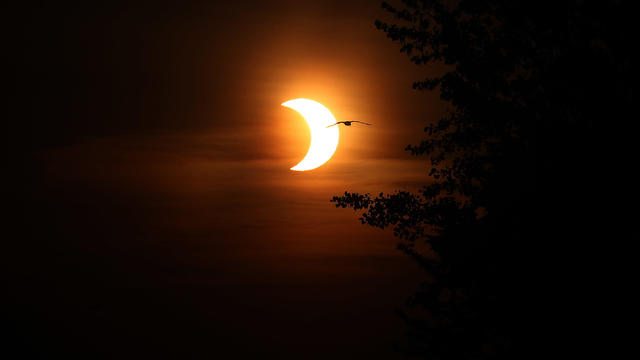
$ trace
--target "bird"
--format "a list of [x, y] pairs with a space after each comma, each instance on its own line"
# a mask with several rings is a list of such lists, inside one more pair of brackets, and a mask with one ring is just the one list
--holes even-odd
[[359, 121], [339, 121], [334, 124], [327, 126], [327, 128], [333, 126], [337, 125], [342, 123], [343, 124], [346, 126], [351, 126], [353, 122], [354, 123], [360, 123], [366, 125], [372, 125], [372, 124]]

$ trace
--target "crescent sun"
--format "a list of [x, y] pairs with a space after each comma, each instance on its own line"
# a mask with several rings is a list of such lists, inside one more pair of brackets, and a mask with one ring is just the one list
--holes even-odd
[[314, 169], [319, 167], [328, 161], [333, 155], [337, 149], [339, 138], [339, 131], [337, 126], [333, 127], [326, 127], [336, 123], [336, 119], [329, 110], [324, 105], [312, 100], [301, 98], [285, 101], [281, 105], [295, 110], [302, 115], [307, 122], [311, 132], [311, 142], [307, 154], [298, 164], [291, 168], [291, 170], [298, 171], [305, 171]]

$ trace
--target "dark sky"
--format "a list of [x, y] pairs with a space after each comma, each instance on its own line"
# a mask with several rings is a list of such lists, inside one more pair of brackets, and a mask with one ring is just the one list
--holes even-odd
[[[109, 1], [101, 5], [54, 2], [11, 9], [18, 48], [13, 54], [16, 102], [8, 145], [22, 163], [15, 173], [18, 235], [12, 235], [5, 263], [10, 297], [3, 315], [14, 336], [15, 347], [26, 354], [80, 354], [92, 358], [145, 358], [171, 356], [178, 358], [214, 358], [221, 355], [243, 357], [260, 354], [282, 358], [394, 358], [391, 345], [402, 340], [403, 325], [393, 312], [412, 292], [420, 279], [418, 267], [396, 250], [392, 233], [362, 226], [350, 210], [335, 209], [328, 199], [347, 190], [365, 193], [414, 188], [426, 180], [424, 165], [403, 151], [404, 146], [421, 138], [423, 127], [443, 112], [436, 95], [412, 91], [411, 83], [428, 75], [429, 69], [414, 67], [372, 23], [385, 15], [376, 1], [329, 1], [141, 2]], [[376, 124], [370, 127], [341, 128], [340, 145], [332, 160], [316, 170], [299, 173], [288, 170], [305, 155], [310, 137], [305, 121], [295, 111], [279, 106], [283, 101], [303, 97], [316, 100], [328, 107], [339, 120], [360, 120]]]

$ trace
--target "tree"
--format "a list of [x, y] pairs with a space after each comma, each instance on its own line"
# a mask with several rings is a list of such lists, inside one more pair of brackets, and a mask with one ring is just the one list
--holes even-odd
[[[380, 228], [391, 227], [399, 241], [398, 248], [420, 264], [429, 276], [399, 313], [410, 326], [409, 339], [402, 351], [431, 359], [453, 359], [516, 358], [536, 314], [530, 306], [540, 286], [533, 279], [542, 266], [535, 268], [533, 260], [543, 252], [537, 233], [541, 194], [540, 173], [551, 173], [545, 162], [552, 158], [561, 162], [575, 155], [570, 149], [585, 144], [597, 130], [590, 113], [602, 114], [614, 98], [606, 90], [624, 97], [628, 88], [624, 85], [614, 86], [629, 66], [614, 74], [614, 80], [595, 76], [595, 84], [588, 84], [580, 72], [590, 66], [597, 69], [605, 58], [614, 65], [628, 61], [629, 53], [618, 53], [610, 40], [624, 31], [620, 26], [605, 34], [600, 27], [592, 31], [600, 10], [577, 1], [566, 2], [567, 8], [546, 6], [536, 1], [463, 0], [454, 3], [440, 0], [403, 0], [401, 6], [395, 7], [385, 2], [381, 5], [398, 23], [375, 21], [375, 26], [386, 34], [417, 65], [436, 63], [445, 65], [445, 72], [413, 83], [414, 90], [440, 91], [440, 98], [449, 104], [449, 115], [425, 127], [426, 140], [406, 148], [412, 155], [427, 157], [430, 170], [419, 193], [403, 191], [375, 196], [348, 192], [331, 199], [337, 206], [362, 211], [361, 223]], [[575, 172], [585, 163], [576, 157], [573, 168], [557, 172], [556, 186], [569, 185], [583, 174]], [[598, 96], [610, 100], [598, 106], [592, 99]], [[587, 214], [584, 210], [573, 213], [573, 222]], [[606, 48], [611, 57], [593, 57]], [[577, 200], [579, 192], [569, 192], [568, 199]], [[599, 36], [601, 45], [595, 46], [589, 41]], [[576, 56], [576, 49], [582, 50], [582, 63]], [[571, 132], [578, 132], [582, 140], [574, 140]], [[595, 90], [584, 96], [585, 89]]]

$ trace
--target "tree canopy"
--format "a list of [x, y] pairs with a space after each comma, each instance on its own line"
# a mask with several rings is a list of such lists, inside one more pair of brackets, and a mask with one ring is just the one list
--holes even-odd
[[[405, 149], [413, 155], [425, 157], [429, 161], [424, 186], [416, 193], [403, 191], [375, 196], [350, 192], [332, 199], [336, 206], [362, 211], [361, 222], [374, 227], [392, 228], [399, 241], [398, 248], [417, 261], [428, 274], [427, 278], [400, 313], [410, 326], [409, 341], [401, 348], [406, 352], [432, 359], [487, 358], [511, 358], [522, 348], [525, 328], [531, 326], [535, 312], [527, 308], [535, 294], [533, 259], [544, 251], [534, 228], [539, 227], [540, 176], [552, 150], [554, 159], [561, 162], [572, 156], [572, 147], [582, 145], [594, 130], [591, 113], [602, 113], [604, 106], [590, 102], [591, 97], [604, 96], [607, 87], [617, 96], [625, 97], [626, 86], [618, 84], [628, 67], [618, 67], [613, 81], [594, 74], [595, 82], [586, 86], [579, 74], [588, 66], [598, 67], [625, 63], [629, 53], [617, 53], [612, 40], [623, 28], [599, 26], [594, 21], [603, 17], [597, 9], [578, 1], [549, 6], [533, 1], [463, 0], [454, 3], [440, 0], [404, 0], [397, 7], [385, 2], [381, 6], [396, 19], [392, 22], [375, 21], [375, 27], [386, 34], [415, 65], [442, 64], [445, 70], [414, 82], [413, 89], [439, 92], [441, 99], [448, 104], [448, 115], [425, 126], [425, 139]], [[560, 188], [572, 182], [563, 176], [571, 173], [566, 170], [556, 174]], [[598, 92], [585, 95], [584, 89], [598, 88]], [[580, 50], [585, 58], [579, 61], [575, 50]], [[611, 16], [599, 23], [614, 23]], [[575, 169], [583, 163], [574, 158]], [[576, 133], [585, 140], [574, 140]]]

